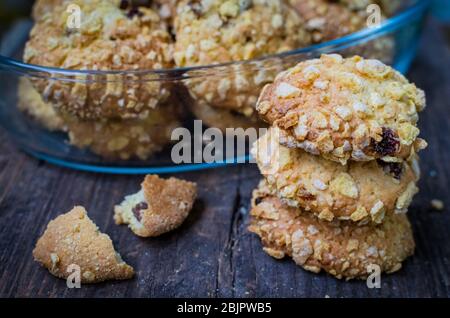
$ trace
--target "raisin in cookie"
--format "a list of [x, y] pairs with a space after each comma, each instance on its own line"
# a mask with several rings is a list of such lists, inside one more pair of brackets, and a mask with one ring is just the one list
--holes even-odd
[[345, 164], [347, 160], [368, 161], [379, 158], [388, 162], [393, 158], [407, 158], [413, 150], [417, 151], [424, 147], [424, 142], [418, 138], [419, 130], [416, 126], [418, 119], [418, 112], [425, 108], [425, 94], [398, 72], [376, 60], [366, 60], [358, 56], [345, 59], [338, 55], [322, 55], [321, 59], [315, 59], [300, 63], [296, 66], [278, 75], [274, 83], [265, 86], [257, 103], [257, 110], [267, 122], [281, 129], [281, 142], [291, 148], [301, 148], [310, 153]]
[[155, 175], [147, 175], [141, 186], [141, 190], [137, 193], [126, 197], [123, 202], [115, 207], [115, 212], [114, 217], [116, 224], [128, 224], [131, 230], [137, 235], [143, 237], [155, 237], [173, 230], [179, 227], [187, 217], [193, 206], [197, 193], [197, 188], [195, 183], [190, 182], [174, 178], [162, 179]]
[[368, 222], [381, 223], [387, 215], [395, 213], [405, 213], [414, 196], [418, 191], [416, 184], [420, 174], [418, 162], [415, 155], [408, 161], [387, 163], [380, 160], [376, 161], [362, 162], [350, 161], [345, 165], [310, 154], [300, 149], [293, 149], [282, 146], [278, 143], [277, 128], [272, 128], [256, 142], [252, 150], [252, 154], [256, 160], [261, 171], [274, 195], [278, 196], [283, 202], [290, 206], [299, 207], [314, 214], [320, 219], [330, 221], [334, 219], [349, 220], [363, 224]]
[[62, 278], [67, 278], [72, 272], [70, 268], [72, 264], [79, 266], [81, 273], [80, 272], [81, 283], [96, 283], [108, 280], [120, 280], [133, 278], [134, 272], [133, 268], [125, 263], [120, 256], [115, 250], [112, 242], [108, 235], [101, 233], [98, 228], [89, 218], [84, 208], [79, 206], [67, 213], [59, 216], [48, 224], [47, 228], [37, 243], [33, 253], [34, 258], [45, 267], [55, 276]]
[[[176, 65], [181, 67], [217, 64], [251, 59], [297, 48], [310, 43], [309, 35], [304, 31], [303, 22], [293, 9], [280, 0], [251, 0], [247, 1], [231, 0], [201, 1], [197, 0], [185, 0], [178, 5], [175, 23], [176, 38], [174, 58]], [[240, 64], [232, 67], [214, 68], [211, 72], [198, 70], [188, 72], [189, 79], [185, 81], [194, 98], [205, 102], [214, 107], [233, 109], [248, 116], [252, 115], [259, 90], [266, 83], [273, 79], [278, 69], [273, 70], [262, 65]], [[267, 64], [273, 64], [280, 63], [274, 60]]]
[[250, 231], [256, 233], [261, 239], [265, 252], [275, 258], [280, 259], [287, 255], [292, 257], [295, 263], [307, 270], [317, 273], [323, 270], [336, 277], [350, 279], [367, 277], [378, 266], [382, 272], [392, 273], [400, 269], [404, 260], [413, 254], [415, 245], [410, 224], [405, 214], [394, 214], [387, 216], [383, 224], [359, 226], [344, 221], [322, 222], [309, 213], [305, 213], [301, 210], [284, 205], [277, 197], [269, 195], [262, 184], [253, 194]]
[[[149, 7], [133, 7], [130, 1], [110, 0], [105, 1], [95, 0], [75, 0], [68, 3], [64, 1], [52, 8], [51, 13], [36, 21], [24, 50], [24, 61], [28, 63], [71, 70], [132, 71], [153, 70], [171, 67], [172, 40], [158, 14]], [[81, 73], [75, 76], [69, 74], [63, 79], [33, 78], [33, 84], [46, 101], [51, 101], [55, 107], [85, 119], [102, 118], [123, 118], [136, 117], [144, 111], [155, 108], [158, 103], [165, 100], [169, 95], [169, 87], [158, 80], [158, 75], [146, 72], [129, 72], [125, 74], [115, 73], [88, 75]], [[79, 28], [75, 24], [71, 12], [67, 11], [68, 5], [77, 6], [82, 14]]]

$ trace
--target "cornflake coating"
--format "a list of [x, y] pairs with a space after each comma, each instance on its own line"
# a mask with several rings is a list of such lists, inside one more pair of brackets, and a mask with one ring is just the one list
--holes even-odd
[[388, 214], [399, 213], [405, 213], [414, 196], [418, 191], [416, 184], [420, 173], [417, 155], [412, 155], [409, 161], [387, 163], [380, 161], [358, 162], [350, 161], [345, 165], [316, 156], [310, 154], [300, 149], [293, 149], [283, 146], [278, 143], [276, 128], [272, 128], [253, 145], [252, 153], [273, 195], [277, 196], [287, 205], [301, 208], [305, 211], [312, 213], [320, 219], [327, 221], [335, 219], [355, 221], [359, 224], [383, 222]]
[[77, 206], [67, 213], [59, 216], [48, 224], [47, 228], [44, 233], [39, 239], [33, 252], [34, 259], [40, 263], [50, 271], [50, 273], [59, 278], [66, 278], [73, 273], [69, 266], [74, 264], [80, 267], [81, 273], [81, 283], [96, 283], [108, 280], [120, 280], [133, 278], [134, 272], [133, 268], [125, 263], [120, 256], [115, 250], [112, 242], [108, 235], [101, 233], [98, 228], [89, 218], [84, 207]]
[[[175, 23], [176, 38], [174, 58], [177, 66], [183, 67], [215, 64], [252, 59], [293, 49], [310, 44], [310, 37], [304, 30], [302, 20], [293, 9], [280, 0], [252, 0], [248, 1], [232, 0], [201, 1], [185, 0], [178, 5]], [[270, 82], [279, 71], [281, 61], [273, 60], [254, 64], [243, 63], [232, 67], [216, 68], [211, 72], [201, 72], [193, 71], [186, 83], [192, 96], [215, 107], [234, 109], [248, 116], [252, 115], [258, 92], [264, 84]]]
[[402, 5], [403, 0], [375, 0], [377, 1], [369, 0], [340, 0], [339, 2], [343, 4], [352, 10], [357, 11], [366, 10], [370, 4], [375, 4], [379, 5], [383, 12], [390, 16], [396, 12]]
[[[172, 51], [171, 37], [157, 13], [149, 7], [132, 7], [129, 1], [113, 0], [76, 0], [68, 2], [64, 0], [38, 19], [32, 30], [24, 52], [24, 61], [28, 63], [71, 70], [94, 70], [109, 71], [152, 70], [172, 67], [171, 59]], [[51, 101], [56, 107], [82, 118], [119, 117], [125, 118], [134, 117], [146, 110], [155, 108], [158, 103], [168, 98], [170, 88], [161, 82], [156, 74], [141, 73], [84, 75], [78, 75], [56, 80], [33, 78], [33, 84], [46, 101]], [[80, 28], [71, 26], [71, 13], [67, 11], [68, 5], [78, 5], [82, 13]]]
[[162, 149], [171, 142], [171, 135], [173, 130], [180, 126], [181, 112], [179, 101], [172, 97], [162, 104], [158, 105], [155, 109], [151, 109], [144, 112], [138, 118], [122, 119], [109, 119], [83, 120], [65, 112], [54, 109], [51, 103], [46, 103], [33, 87], [28, 80], [23, 78], [19, 83], [19, 108], [49, 130], [60, 130], [68, 133], [70, 143], [79, 148], [85, 148], [104, 158], [126, 160], [133, 158], [145, 160]]
[[305, 21], [305, 27], [307, 31], [311, 33], [313, 43], [319, 43], [335, 39], [365, 28], [367, 18], [364, 10], [353, 11], [345, 5], [327, 0], [289, 0], [289, 2], [293, 7]]
[[207, 126], [220, 129], [224, 134], [227, 128], [241, 128], [246, 129], [254, 127], [266, 127], [266, 123], [260, 120], [256, 113], [250, 116], [246, 116], [238, 112], [232, 110], [226, 109], [221, 109], [212, 107], [206, 103], [201, 101], [193, 101], [190, 105], [190, 109], [195, 116], [199, 119]]
[[268, 254], [278, 259], [282, 258], [287, 255], [292, 257], [295, 263], [307, 270], [317, 273], [323, 270], [340, 279], [366, 278], [371, 272], [367, 269], [371, 265], [379, 265], [382, 272], [392, 273], [400, 269], [404, 260], [413, 254], [415, 245], [410, 224], [405, 214], [394, 214], [387, 216], [382, 224], [359, 226], [344, 221], [336, 222], [322, 222], [309, 213], [303, 213], [303, 210], [287, 207], [277, 198], [269, 194], [263, 184], [258, 189], [254, 191], [253, 196], [250, 231], [257, 234], [261, 238], [264, 249]]
[[64, 122], [51, 105], [43, 102], [41, 97], [39, 93], [35, 90], [31, 83], [28, 79], [21, 77], [18, 84], [18, 102], [17, 107], [23, 112], [27, 114], [31, 117], [41, 125], [47, 129], [51, 131], [62, 131], [66, 130]]
[[143, 237], [155, 237], [173, 230], [179, 227], [187, 217], [193, 206], [197, 193], [197, 187], [195, 183], [190, 182], [174, 178], [162, 179], [155, 175], [147, 175], [141, 186], [141, 190], [137, 193], [133, 195], [127, 196], [123, 202], [115, 207], [115, 212], [114, 217], [116, 224], [128, 224], [131, 230], [137, 235]]
[[291, 148], [301, 148], [310, 153], [344, 164], [350, 159], [357, 161], [370, 161], [378, 158], [389, 161], [393, 158], [406, 158], [414, 151], [419, 151], [425, 144], [418, 138], [419, 130], [416, 126], [419, 112], [425, 108], [425, 94], [413, 84], [409, 83], [405, 77], [390, 67], [376, 60], [367, 60], [357, 56], [345, 59], [339, 55], [333, 54], [304, 62], [278, 75], [274, 83], [265, 86], [257, 103], [257, 110], [268, 123], [281, 129], [281, 142]]
[[171, 143], [171, 136], [174, 129], [180, 127], [182, 114], [181, 107], [178, 100], [171, 98], [153, 109], [146, 111], [138, 118], [122, 119], [100, 119], [95, 121], [87, 120], [81, 120], [74, 116], [68, 115], [64, 115], [64, 119], [67, 125], [70, 143], [80, 148], [85, 148], [102, 157], [108, 159], [115, 159], [126, 160], [134, 158], [145, 160], [164, 149], [163, 148]]
[[172, 28], [176, 14], [177, 7], [178, 3], [182, 0], [153, 0], [155, 1], [150, 1], [152, 6], [158, 13], [161, 19], [165, 21], [168, 25], [168, 27]]

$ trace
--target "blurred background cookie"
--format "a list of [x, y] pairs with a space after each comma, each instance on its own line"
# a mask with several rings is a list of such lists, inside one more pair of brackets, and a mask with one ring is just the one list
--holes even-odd
[[49, 270], [51, 274], [60, 278], [68, 278], [75, 270], [74, 266], [80, 269], [80, 275], [81, 283], [96, 283], [108, 280], [120, 280], [133, 278], [134, 272], [133, 268], [124, 262], [119, 254], [115, 250], [112, 242], [108, 235], [100, 232], [98, 228], [88, 216], [86, 211], [82, 206], [77, 206], [67, 213], [59, 216], [49, 223], [44, 233], [39, 239], [33, 252], [34, 259]]
[[360, 162], [350, 161], [345, 165], [310, 154], [301, 149], [293, 149], [282, 146], [278, 142], [275, 128], [271, 128], [268, 133], [259, 139], [253, 147], [252, 154], [272, 194], [280, 198], [282, 202], [290, 206], [298, 207], [322, 220], [329, 221], [336, 219], [353, 221], [362, 224], [369, 222], [381, 223], [387, 215], [397, 213], [405, 213], [418, 189], [416, 183], [420, 176], [418, 161], [415, 155], [408, 161], [393, 163], [385, 163], [381, 161]]
[[58, 130], [67, 132], [71, 144], [80, 148], [86, 148], [104, 158], [125, 160], [133, 158], [144, 160], [163, 149], [166, 145], [170, 144], [172, 131], [181, 125], [182, 111], [179, 100], [173, 97], [160, 104], [154, 109], [147, 110], [142, 114], [142, 118], [85, 120], [63, 111], [59, 108], [55, 108], [51, 103], [45, 103], [39, 94], [27, 79], [22, 78], [19, 84], [18, 108], [29, 115], [44, 127], [50, 130]]
[[[244, 1], [233, 0], [201, 1], [185, 0], [178, 5], [175, 26], [176, 39], [174, 56], [176, 65], [180, 67], [205, 65], [252, 59], [293, 49], [304, 46], [310, 43], [309, 35], [305, 32], [302, 20], [291, 7], [287, 6], [283, 1], [252, 0]], [[185, 82], [195, 100], [205, 102], [214, 107], [232, 109], [247, 116], [252, 116], [259, 91], [263, 84], [271, 80], [279, 69], [274, 71], [269, 68], [256, 73], [251, 65], [242, 64], [234, 67], [223, 73], [216, 69], [205, 82], [204, 78], [196, 80], [197, 75], [195, 70], [186, 74], [189, 78]]]
[[391, 273], [400, 269], [404, 260], [413, 254], [415, 245], [410, 223], [404, 214], [392, 214], [386, 217], [383, 223], [379, 225], [368, 225], [360, 226], [343, 221], [337, 222], [322, 222], [314, 216], [299, 209], [286, 206], [277, 197], [269, 195], [263, 183], [253, 192], [253, 200], [249, 230], [260, 237], [266, 253], [275, 258], [280, 259], [290, 255], [296, 264], [309, 271], [317, 273], [322, 270], [338, 278], [365, 278], [374, 270], [373, 266], [379, 266], [381, 272]]
[[[111, 0], [104, 1], [96, 0], [78, 0], [70, 1], [70, 5], [79, 7], [83, 19], [78, 27], [71, 17], [72, 13], [67, 11], [67, 2], [62, 0], [60, 5], [54, 5], [49, 13], [45, 5], [35, 7], [35, 16], [41, 11], [46, 11], [42, 18], [36, 20], [24, 53], [24, 61], [28, 63], [71, 70], [136, 71], [161, 69], [172, 67], [171, 57], [172, 53], [172, 39], [158, 13], [149, 7], [133, 6], [131, 1]], [[167, 99], [169, 95], [169, 88], [158, 79], [157, 74], [139, 73], [129, 73], [125, 75], [113, 73], [106, 75], [84, 75], [79, 73], [74, 76], [69, 74], [66, 79], [57, 80], [43, 79], [33, 79], [33, 84], [46, 101], [51, 101], [55, 106], [80, 118], [125, 118], [136, 117], [144, 111], [155, 108], [157, 104]]]
[[425, 108], [425, 94], [397, 71], [377, 60], [365, 59], [358, 56], [345, 59], [339, 55], [334, 54], [300, 63], [296, 66], [278, 75], [274, 83], [266, 86], [263, 90], [257, 104], [257, 110], [268, 123], [280, 128], [280, 142], [292, 148], [300, 148], [310, 153], [345, 164], [347, 160], [368, 161], [378, 158], [387, 162], [400, 160], [409, 157], [412, 151], [418, 151], [426, 145], [418, 136], [420, 131], [417, 127], [418, 113]]

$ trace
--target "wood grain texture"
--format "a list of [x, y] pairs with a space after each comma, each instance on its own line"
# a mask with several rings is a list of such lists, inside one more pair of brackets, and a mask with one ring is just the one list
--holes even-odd
[[[17, 150], [8, 140], [4, 132], [0, 132], [0, 296], [7, 297], [323, 297], [327, 295], [333, 297], [450, 297], [450, 192], [449, 188], [450, 166], [450, 45], [440, 27], [433, 23], [428, 26], [417, 58], [409, 75], [410, 79], [427, 92], [428, 108], [422, 115], [420, 124], [423, 135], [431, 145], [422, 155], [423, 176], [420, 184], [421, 192], [415, 199], [409, 214], [413, 224], [417, 247], [415, 256], [409, 259], [400, 272], [382, 277], [382, 289], [370, 290], [362, 281], [340, 281], [326, 275], [309, 273], [294, 265], [291, 260], [276, 261], [263, 252], [258, 238], [247, 231], [250, 195], [260, 178], [258, 171], [254, 165], [243, 165], [213, 170], [180, 174], [179, 177], [198, 182], [199, 188], [199, 199], [186, 223], [176, 231], [155, 239], [142, 239], [135, 236], [124, 226], [115, 226], [112, 217], [112, 208], [126, 194], [136, 192], [143, 176], [118, 176], [84, 173], [56, 167], [34, 159]], [[59, 214], [67, 211], [77, 204], [84, 205], [101, 230], [109, 234], [125, 260], [136, 268], [137, 274], [133, 280], [121, 282], [110, 282], [69, 290], [64, 281], [55, 278], [33, 261], [31, 253], [37, 239], [43, 232], [48, 222]], [[432, 198], [442, 199], [446, 204], [444, 212], [433, 212], [429, 206]]]

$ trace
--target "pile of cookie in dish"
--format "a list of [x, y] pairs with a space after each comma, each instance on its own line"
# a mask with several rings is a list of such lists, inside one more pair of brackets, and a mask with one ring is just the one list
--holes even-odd
[[365, 278], [378, 266], [380, 271], [390, 273], [399, 270], [404, 259], [413, 254], [415, 244], [410, 224], [406, 215], [409, 206], [418, 189], [416, 184], [420, 175], [417, 152], [426, 147], [426, 142], [418, 136], [418, 113], [425, 108], [425, 94], [401, 74], [377, 60], [364, 59], [358, 56], [345, 59], [338, 55], [324, 55], [319, 59], [309, 60], [279, 74], [274, 82], [263, 89], [256, 107], [257, 111], [271, 126], [268, 133], [256, 142], [252, 152], [264, 177], [253, 195], [250, 230], [260, 236], [266, 252], [277, 259], [290, 255], [297, 265], [314, 272], [325, 271], [339, 278]]
[[[88, 73], [52, 73], [46, 76], [23, 78], [19, 86], [19, 107], [49, 130], [66, 132], [72, 145], [89, 150], [103, 157], [124, 160], [132, 158], [146, 159], [169, 143], [172, 130], [181, 125], [186, 112], [185, 105], [207, 125], [224, 129], [228, 127], [258, 127], [263, 125], [254, 110], [254, 105], [262, 87], [273, 80], [276, 74], [285, 68], [282, 59], [262, 60], [254, 63], [234, 65], [216, 69], [187, 71], [179, 82], [167, 80], [152, 71], [156, 70], [207, 65], [253, 59], [303, 47], [340, 37], [366, 27], [367, 5], [372, 2], [380, 4], [384, 17], [389, 16], [401, 1], [333, 0], [72, 0], [37, 0], [33, 9], [34, 24], [24, 51], [23, 62], [68, 71], [84, 71]], [[349, 50], [349, 54], [358, 54], [388, 62], [392, 61], [394, 40], [388, 36]], [[78, 26], [69, 9], [70, 4], [82, 13]], [[188, 92], [189, 101], [180, 101], [181, 92]]]

